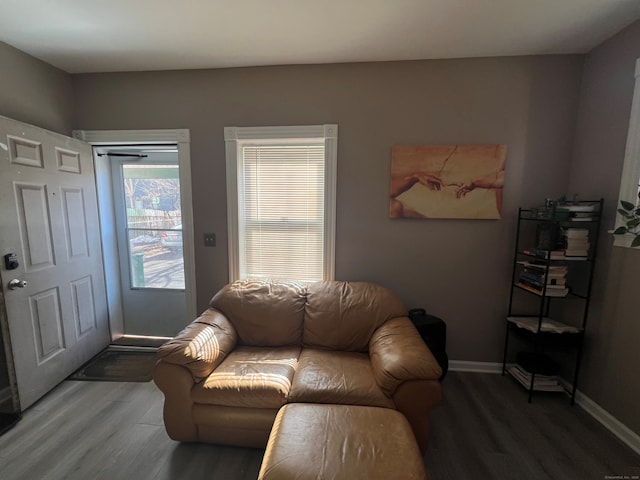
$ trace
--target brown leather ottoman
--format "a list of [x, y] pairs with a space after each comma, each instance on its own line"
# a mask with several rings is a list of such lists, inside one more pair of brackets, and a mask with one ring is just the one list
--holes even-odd
[[280, 409], [271, 432], [258, 480], [322, 480], [336, 480], [377, 479], [392, 480], [427, 479], [422, 458], [410, 425], [403, 415], [395, 410], [377, 407], [294, 403], [286, 405]]

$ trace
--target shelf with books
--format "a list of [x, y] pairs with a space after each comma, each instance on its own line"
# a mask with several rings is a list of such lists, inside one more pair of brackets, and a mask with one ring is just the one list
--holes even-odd
[[517, 261], [516, 264], [519, 269], [517, 275], [514, 275], [515, 286], [522, 289], [539, 296], [560, 297], [566, 297], [570, 291], [566, 283], [566, 278], [568, 271], [568, 266], [553, 265], [548, 261], [544, 263], [538, 263], [526, 261]]
[[516, 358], [516, 363], [509, 367], [507, 371], [516, 381], [526, 388], [535, 391], [558, 392], [564, 391], [558, 375], [560, 366], [548, 356], [542, 353], [528, 352], [520, 352]]
[[[569, 287], [557, 288], [553, 288], [553, 286], [548, 286], [544, 292], [544, 297], [553, 298], [565, 298], [570, 299], [570, 298], [586, 300], [588, 296], [572, 291]], [[538, 287], [533, 286], [523, 282], [515, 282], [513, 287], [523, 290], [539, 297], [543, 297], [543, 291]]]
[[571, 261], [589, 261], [592, 259], [587, 255], [575, 255], [573, 252], [567, 255], [565, 250], [561, 249], [557, 250], [548, 250], [531, 248], [527, 248], [518, 252], [521, 256], [531, 257], [542, 262], [550, 261], [554, 262]]
[[[589, 307], [603, 200], [556, 205], [549, 209], [519, 209], [517, 222], [516, 239], [513, 257], [512, 277], [507, 318], [503, 360], [503, 375], [507, 373], [515, 377], [528, 389], [531, 402], [537, 374], [532, 372], [529, 377], [523, 376], [521, 370], [516, 371], [517, 375], [507, 369], [510, 335], [517, 334], [526, 347], [540, 354], [546, 351], [563, 352], [562, 358], [566, 361], [568, 353], [575, 353], [574, 376], [570, 395], [572, 404], [574, 402]], [[566, 307], [560, 307], [560, 303], [570, 299], [575, 300]], [[559, 315], [562, 322], [552, 319]]]
[[524, 387], [528, 389], [532, 388], [533, 391], [546, 392], [564, 392], [564, 389], [560, 383], [559, 378], [554, 375], [550, 376], [530, 373], [517, 364], [515, 364], [506, 371], [519, 383]]
[[527, 316], [522, 316], [515, 315], [507, 317], [507, 321], [518, 327], [534, 333], [542, 333], [571, 334], [576, 334], [582, 331], [580, 328], [557, 321], [547, 317]]
[[575, 348], [583, 341], [584, 331], [574, 326], [575, 330], [567, 331], [558, 331], [554, 329], [546, 329], [537, 330], [538, 324], [538, 317], [527, 317], [523, 316], [524, 319], [530, 318], [535, 319], [534, 325], [523, 326], [524, 322], [517, 322], [513, 321], [514, 317], [508, 317], [508, 323], [507, 324], [511, 334], [515, 335], [529, 345], [535, 345], [544, 350], [557, 352]]
[[568, 296], [569, 292], [569, 287], [553, 288], [549, 284], [545, 287], [537, 287], [521, 280], [515, 283], [514, 286], [538, 296], [554, 297], [558, 298], [562, 298]]
[[602, 202], [598, 201], [556, 202], [552, 202], [552, 205], [529, 208], [521, 208], [519, 213], [521, 220], [528, 221], [559, 223], [570, 225], [581, 225], [582, 223], [599, 222], [602, 211]]

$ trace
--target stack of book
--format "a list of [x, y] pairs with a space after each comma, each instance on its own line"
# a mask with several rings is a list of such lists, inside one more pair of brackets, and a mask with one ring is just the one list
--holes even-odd
[[527, 262], [519, 262], [523, 267], [518, 278], [518, 286], [524, 289], [540, 295], [544, 292], [546, 296], [563, 297], [569, 293], [569, 289], [566, 285], [566, 278], [568, 271], [568, 266], [538, 264]]
[[[564, 390], [559, 381], [557, 375], [547, 375], [535, 374], [534, 379], [533, 390], [538, 391], [544, 391], [561, 392]], [[531, 385], [531, 380], [532, 374], [519, 365], [516, 364], [509, 368], [508, 372], [521, 384], [526, 388], [529, 389]]]
[[576, 327], [546, 317], [524, 316], [509, 316], [506, 320], [514, 324], [518, 327], [535, 333], [541, 332], [556, 333], [560, 334], [563, 333], [578, 333], [580, 330]]
[[562, 207], [570, 212], [570, 220], [578, 222], [579, 221], [593, 221], [594, 217], [594, 213], [596, 210], [597, 203], [583, 203], [581, 204], [572, 204], [562, 205]]
[[533, 389], [540, 391], [563, 391], [558, 376], [558, 364], [546, 355], [540, 353], [530, 352], [519, 352], [517, 355], [517, 363], [512, 366], [508, 371], [516, 380], [528, 389], [531, 385], [532, 375], [534, 380]]
[[589, 237], [589, 230], [580, 228], [566, 228], [563, 233], [566, 240], [566, 248], [564, 254], [567, 257], [584, 257], [588, 256], [590, 246]]

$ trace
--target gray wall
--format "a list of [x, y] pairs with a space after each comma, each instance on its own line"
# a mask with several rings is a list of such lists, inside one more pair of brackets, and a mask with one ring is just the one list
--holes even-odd
[[22, 52], [0, 41], [0, 63], [2, 70], [0, 77], [0, 115], [64, 134], [70, 135], [71, 130], [71, 121], [73, 109], [73, 100], [71, 75]]
[[[614, 226], [634, 84], [634, 74], [636, 59], [640, 58], [640, 20], [595, 49], [586, 57], [580, 97], [580, 104], [576, 132], [576, 140], [570, 176], [570, 191], [578, 191], [593, 197], [604, 197], [607, 207], [605, 230]], [[637, 372], [638, 344], [640, 337], [640, 324], [637, 303], [640, 280], [640, 250], [612, 247], [612, 236], [604, 233], [601, 238], [600, 260], [597, 266], [594, 300], [589, 318], [588, 341], [580, 388], [592, 399], [634, 431], [640, 435], [640, 383]]]
[[[583, 56], [545, 56], [310, 66], [295, 66], [193, 71], [73, 75], [75, 115], [73, 128], [96, 129], [190, 128], [192, 141], [192, 164], [198, 307], [204, 309], [210, 297], [228, 280], [225, 174], [224, 126], [338, 123], [339, 129], [337, 216], [336, 279], [375, 281], [396, 291], [409, 307], [422, 306], [448, 321], [448, 351], [452, 359], [500, 362], [514, 237], [514, 217], [519, 204], [537, 204], [545, 198], [565, 194], [574, 132]], [[508, 145], [503, 219], [498, 221], [440, 220], [391, 220], [387, 217], [391, 145], [398, 144], [450, 144], [503, 143]], [[218, 247], [202, 247], [202, 234], [209, 231], [218, 234]]]

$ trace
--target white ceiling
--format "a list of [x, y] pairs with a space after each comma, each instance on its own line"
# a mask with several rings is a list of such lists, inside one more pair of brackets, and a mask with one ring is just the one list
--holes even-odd
[[0, 40], [71, 73], [143, 70], [187, 69], [271, 65], [402, 60], [540, 54], [585, 53], [640, 17], [640, 0], [234, 0], [0, 0]]

